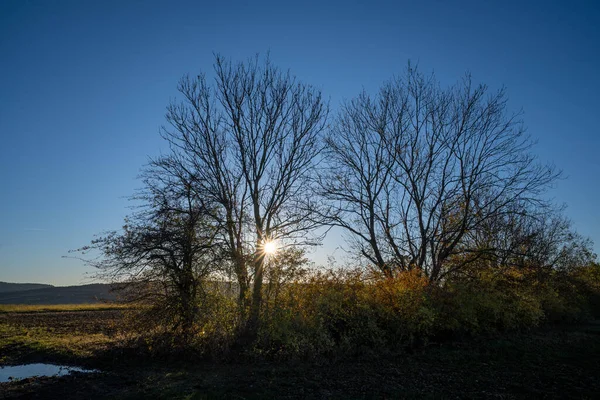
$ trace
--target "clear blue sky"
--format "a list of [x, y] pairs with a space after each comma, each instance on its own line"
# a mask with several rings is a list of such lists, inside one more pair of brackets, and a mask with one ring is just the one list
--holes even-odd
[[[385, 80], [402, 71], [409, 59], [419, 63], [421, 69], [434, 72], [443, 83], [453, 83], [469, 69], [476, 80], [496, 88], [506, 85], [513, 111], [522, 108], [529, 133], [539, 141], [536, 151], [542, 160], [555, 163], [567, 176], [552, 193], [558, 202], [568, 204], [567, 213], [581, 234], [591, 237], [600, 251], [600, 171], [598, 118], [600, 114], [600, 12], [596, 1], [401, 1], [379, 2], [243, 1], [54, 1], [0, 0], [0, 281], [41, 282], [63, 285], [82, 283], [86, 269], [79, 261], [61, 259], [69, 250], [87, 244], [95, 233], [120, 227], [127, 212], [127, 198], [139, 184], [135, 177], [148, 156], [157, 155], [164, 147], [158, 135], [168, 101], [176, 95], [176, 82], [185, 73], [211, 72], [214, 51], [237, 60], [268, 51], [277, 66], [288, 68], [302, 80], [320, 87], [330, 99], [334, 112], [343, 99], [353, 97], [363, 88], [373, 92]], [[334, 250], [334, 237], [316, 255], [318, 262]]]

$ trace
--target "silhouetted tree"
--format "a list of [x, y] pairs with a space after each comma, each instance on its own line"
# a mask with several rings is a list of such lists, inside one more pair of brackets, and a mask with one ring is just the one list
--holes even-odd
[[345, 105], [327, 140], [329, 165], [322, 178], [322, 193], [335, 209], [330, 215], [332, 224], [340, 226], [350, 232], [360, 253], [368, 260], [390, 276], [397, 270], [420, 268], [435, 282], [449, 272], [446, 262], [450, 257], [478, 251], [469, 245], [468, 235], [478, 230], [490, 219], [513, 213], [515, 204], [543, 205], [540, 195], [556, 178], [557, 174], [552, 167], [540, 165], [530, 151], [533, 143], [525, 133], [518, 114], [507, 114], [505, 90], [490, 94], [486, 85], [474, 85], [468, 75], [454, 87], [443, 90], [433, 76], [427, 77], [409, 65], [404, 77], [386, 83], [375, 98], [363, 93]]
[[136, 212], [127, 217], [122, 230], [109, 232], [93, 240], [91, 245], [77, 250], [84, 253], [97, 253], [98, 258], [86, 262], [98, 268], [100, 277], [119, 285], [129, 300], [147, 303], [155, 307], [151, 308], [152, 321], [166, 323], [175, 331], [182, 333], [183, 340], [187, 341], [199, 316], [207, 278], [223, 267], [223, 247], [218, 237], [218, 230], [209, 217], [212, 211], [212, 204], [203, 201], [203, 197], [196, 192], [192, 178], [171, 156], [153, 160], [144, 171], [144, 188], [133, 197], [141, 204]]
[[[245, 63], [234, 64], [217, 55], [214, 67], [215, 80], [212, 85], [202, 74], [195, 77], [183, 77], [178, 88], [184, 101], [169, 105], [167, 114], [168, 128], [163, 129], [163, 137], [170, 143], [173, 153], [183, 169], [189, 171], [196, 178], [193, 184], [212, 203], [218, 205], [210, 217], [227, 245], [233, 271], [239, 285], [239, 302], [242, 316], [249, 305], [248, 332], [256, 331], [261, 303], [264, 268], [262, 247], [266, 241], [276, 240], [283, 244], [308, 244], [311, 238], [309, 234], [318, 224], [313, 217], [315, 204], [311, 198], [314, 194], [313, 176], [315, 172], [315, 162], [321, 150], [321, 134], [324, 129], [328, 110], [318, 90], [299, 82], [288, 72], [283, 72], [272, 65], [268, 58], [262, 64], [257, 57]], [[251, 302], [249, 291], [252, 282]]]
[[471, 237], [471, 246], [478, 249], [484, 254], [486, 259], [491, 261], [494, 268], [533, 268], [542, 273], [548, 273], [552, 271], [572, 272], [577, 267], [591, 265], [595, 260], [592, 242], [584, 238], [573, 230], [571, 223], [563, 214], [562, 209], [546, 207], [542, 210], [516, 209], [514, 212], [488, 219]]

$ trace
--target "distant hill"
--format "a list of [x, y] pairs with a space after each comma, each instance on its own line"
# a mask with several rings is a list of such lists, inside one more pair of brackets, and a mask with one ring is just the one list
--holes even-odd
[[4, 293], [24, 291], [53, 287], [54, 286], [46, 284], [24, 283], [16, 283], [0, 282], [0, 293]]
[[[16, 291], [0, 291], [0, 304], [26, 304], [39, 305], [62, 304], [82, 304], [97, 303], [116, 299], [116, 295], [110, 291], [112, 285], [106, 284], [90, 284], [77, 286], [56, 287], [49, 285], [39, 285], [39, 288], [33, 288]], [[5, 284], [8, 285], [31, 285], [29, 284]]]

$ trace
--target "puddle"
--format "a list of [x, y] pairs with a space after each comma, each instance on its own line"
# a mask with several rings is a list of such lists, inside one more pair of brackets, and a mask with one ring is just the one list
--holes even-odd
[[72, 372], [79, 372], [88, 373], [99, 372], [96, 370], [87, 370], [83, 368], [50, 364], [36, 363], [34, 364], [27, 364], [21, 365], [0, 367], [0, 382], [6, 382], [38, 376], [61, 376], [69, 374]]

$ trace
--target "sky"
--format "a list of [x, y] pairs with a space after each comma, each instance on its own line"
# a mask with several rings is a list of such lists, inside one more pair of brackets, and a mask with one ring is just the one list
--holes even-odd
[[[158, 133], [169, 101], [177, 97], [176, 84], [184, 74], [211, 73], [215, 52], [240, 62], [258, 53], [269, 53], [273, 63], [322, 90], [335, 113], [341, 102], [365, 90], [374, 93], [385, 80], [402, 73], [409, 60], [426, 72], [433, 71], [444, 86], [454, 83], [469, 71], [475, 80], [495, 89], [505, 86], [509, 97], [508, 110], [521, 110], [529, 134], [538, 141], [534, 150], [542, 162], [554, 163], [565, 176], [548, 195], [567, 207], [566, 213], [579, 233], [595, 241], [595, 251], [600, 253], [600, 178], [600, 130], [597, 120], [600, 109], [600, 6], [596, 1], [365, 1], [361, 2], [343, 1], [126, 1], [0, 0], [0, 281], [48, 283], [58, 285], [89, 283], [91, 270], [80, 261], [67, 258], [70, 250], [88, 244], [95, 234], [120, 228], [124, 217], [131, 212], [127, 198], [141, 185], [136, 175], [149, 158], [167, 150]], [[338, 251], [339, 233], [334, 232], [312, 256], [318, 264]]]

